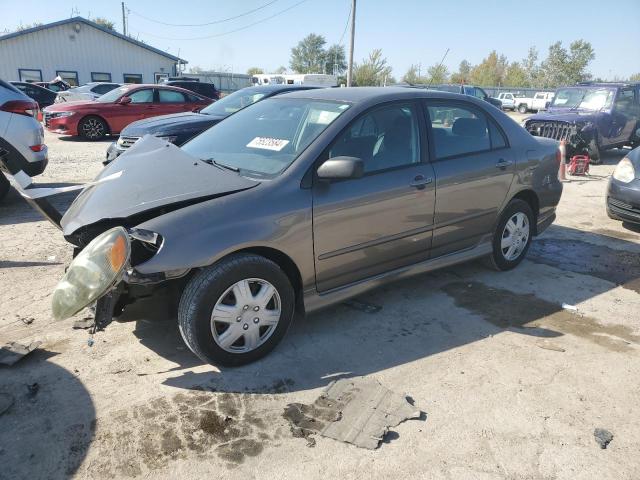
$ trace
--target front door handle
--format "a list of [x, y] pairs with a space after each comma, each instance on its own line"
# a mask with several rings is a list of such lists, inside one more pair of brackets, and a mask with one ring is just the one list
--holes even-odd
[[419, 189], [424, 189], [426, 185], [430, 184], [433, 180], [431, 177], [427, 178], [422, 175], [417, 175], [414, 179], [410, 184], [410, 186]]
[[500, 159], [496, 164], [496, 168], [504, 169], [507, 167], [512, 165], [513, 163], [512, 161], [504, 160], [505, 159]]

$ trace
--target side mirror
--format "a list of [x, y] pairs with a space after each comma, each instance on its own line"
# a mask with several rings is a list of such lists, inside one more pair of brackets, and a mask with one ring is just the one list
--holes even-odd
[[118, 103], [122, 105], [127, 105], [131, 103], [131, 98], [127, 96], [122, 96], [124, 97], [121, 97]]
[[354, 179], [362, 177], [364, 173], [364, 164], [362, 159], [355, 157], [339, 156], [327, 160], [318, 168], [317, 172], [318, 178], [325, 180], [340, 179]]

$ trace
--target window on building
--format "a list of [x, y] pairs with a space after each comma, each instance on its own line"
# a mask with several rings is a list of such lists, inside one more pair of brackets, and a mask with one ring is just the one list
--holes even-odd
[[130, 74], [124, 73], [123, 78], [124, 83], [141, 84], [142, 82], [142, 74]]
[[19, 69], [19, 77], [20, 81], [27, 82], [42, 81], [42, 71], [38, 69]]
[[170, 76], [166, 73], [162, 73], [156, 72], [154, 74], [154, 83], [158, 84], [161, 83], [162, 83], [162, 79], [168, 79], [169, 77]]
[[94, 82], [111, 82], [111, 74], [109, 73], [97, 72], [91, 72], [91, 81]]
[[58, 71], [60, 70], [56, 71], [56, 75], [61, 77], [63, 81], [64, 81], [73, 87], [73, 86], [77, 86], [79, 85], [78, 78], [78, 73], [75, 71]]

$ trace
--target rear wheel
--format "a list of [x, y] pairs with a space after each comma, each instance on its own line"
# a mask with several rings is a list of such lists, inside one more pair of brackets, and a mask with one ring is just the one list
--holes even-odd
[[7, 194], [10, 188], [10, 184], [8, 180], [1, 171], [0, 174], [0, 200], [2, 200]]
[[528, 110], [527, 106], [524, 104], [522, 104], [518, 106], [518, 109], [519, 113], [524, 114], [526, 114]]
[[600, 164], [601, 162], [600, 150], [596, 139], [592, 139], [589, 143], [587, 150], [590, 159], [590, 163], [595, 164]]
[[88, 116], [81, 120], [78, 126], [78, 132], [85, 139], [94, 141], [104, 138], [108, 132], [108, 127], [105, 121], [99, 117], [95, 116]]
[[493, 253], [487, 258], [489, 266], [497, 270], [503, 271], [515, 268], [525, 257], [531, 243], [535, 218], [532, 209], [528, 203], [519, 199], [513, 199], [507, 206], [501, 216], [494, 234], [493, 243]]
[[187, 346], [199, 357], [208, 363], [235, 366], [255, 361], [270, 352], [282, 339], [293, 319], [295, 300], [294, 291], [285, 273], [273, 262], [261, 256], [249, 254], [231, 256], [224, 260], [201, 271], [191, 279], [185, 288], [180, 301], [178, 316], [180, 331]]

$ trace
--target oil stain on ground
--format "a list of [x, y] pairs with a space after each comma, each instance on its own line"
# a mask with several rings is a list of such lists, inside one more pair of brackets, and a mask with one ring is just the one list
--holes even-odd
[[188, 391], [169, 397], [159, 397], [136, 407], [115, 412], [101, 429], [99, 421], [92, 446], [90, 464], [93, 478], [112, 478], [141, 476], [166, 466], [172, 461], [180, 459], [219, 457], [230, 467], [243, 463], [247, 457], [254, 457], [260, 454], [267, 444], [271, 444], [280, 437], [284, 430], [284, 426], [277, 413], [271, 418], [266, 408], [269, 401], [278, 401], [274, 394], [258, 395], [239, 393], [219, 393], [207, 391]]
[[636, 253], [625, 250], [619, 250], [578, 240], [560, 239], [548, 238], [550, 239], [536, 239], [531, 245], [527, 258], [533, 262], [545, 264], [577, 273], [589, 275], [612, 282], [623, 287], [640, 293], [640, 253]]
[[541, 337], [555, 337], [567, 334], [578, 336], [610, 350], [620, 352], [632, 349], [640, 343], [640, 335], [635, 335], [628, 327], [617, 325], [603, 325], [591, 318], [577, 315], [563, 310], [560, 305], [544, 300], [530, 294], [518, 294], [504, 289], [492, 288], [478, 282], [454, 282], [442, 287], [443, 291], [455, 300], [456, 305], [479, 315], [500, 328], [516, 328], [531, 335]]

